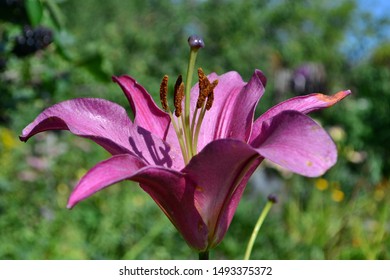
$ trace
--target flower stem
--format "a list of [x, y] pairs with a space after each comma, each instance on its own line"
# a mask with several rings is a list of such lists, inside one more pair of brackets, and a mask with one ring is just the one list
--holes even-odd
[[253, 247], [255, 240], [264, 221], [272, 206], [276, 201], [276, 199], [275, 198], [270, 196], [258, 219], [251, 236], [249, 241], [247, 247], [244, 258], [244, 260], [249, 260]]
[[199, 255], [199, 260], [209, 260], [209, 251], [207, 250], [208, 251], [200, 252]]

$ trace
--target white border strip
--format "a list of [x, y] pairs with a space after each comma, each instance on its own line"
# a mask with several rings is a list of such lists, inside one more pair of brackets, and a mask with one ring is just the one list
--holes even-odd
[[138, 279], [195, 279], [200, 280], [205, 279], [209, 280], [218, 279], [269, 279], [276, 280], [297, 279], [301, 280], [340, 279], [389, 279], [390, 261], [263, 261], [259, 260], [253, 261], [176, 261], [162, 261], [158, 260], [142, 261], [60, 261], [53, 260], [47, 261], [6, 261], [0, 261], [0, 279], [37, 279], [41, 280], [64, 279], [91, 279], [95, 280]]

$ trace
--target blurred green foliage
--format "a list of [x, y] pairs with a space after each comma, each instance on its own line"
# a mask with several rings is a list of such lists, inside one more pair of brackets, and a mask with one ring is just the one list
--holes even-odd
[[[110, 81], [111, 75], [130, 74], [148, 89], [156, 99], [162, 75], [167, 74], [174, 77], [185, 71], [188, 52], [186, 38], [196, 32], [204, 37], [207, 46], [199, 54], [198, 64], [208, 73], [237, 70], [246, 81], [257, 67], [268, 77], [266, 94], [259, 104], [257, 114], [284, 99], [313, 90], [330, 94], [349, 87], [354, 94], [335, 106], [312, 115], [329, 131], [339, 148], [339, 161], [323, 178], [309, 179], [289, 174], [265, 163], [259, 170], [267, 172], [269, 181], [251, 181], [225, 239], [211, 254], [215, 259], [241, 259], [252, 229], [268, 193], [273, 192], [280, 196], [280, 203], [274, 206], [264, 225], [256, 242], [252, 259], [390, 259], [390, 202], [390, 157], [388, 145], [390, 141], [390, 63], [390, 44], [383, 35], [389, 27], [389, 19], [372, 17], [365, 11], [361, 11], [354, 0], [330, 1], [285, 0], [271, 1], [200, 0], [196, 1], [168, 0], [102, 1], [14, 0], [22, 5], [11, 13], [0, 12], [0, 259], [189, 259], [198, 257], [188, 247], [153, 201], [133, 183], [125, 182], [109, 188], [93, 196], [70, 211], [65, 208], [67, 198], [78, 179], [95, 164], [109, 156], [103, 149], [84, 139], [78, 139], [67, 133], [43, 133], [23, 145], [17, 138], [21, 131], [42, 109], [62, 100], [88, 96], [109, 99], [129, 108], [119, 88]], [[54, 41], [46, 48], [22, 58], [12, 52], [16, 39], [25, 25], [49, 27], [54, 34]], [[302, 88], [302, 77], [297, 74], [304, 64], [311, 69]], [[280, 188], [271, 188], [271, 180], [279, 182]], [[371, 49], [363, 42], [375, 42], [376, 48]]]

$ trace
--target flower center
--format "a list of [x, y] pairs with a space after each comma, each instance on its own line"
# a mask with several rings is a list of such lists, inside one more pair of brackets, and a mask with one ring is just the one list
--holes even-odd
[[[192, 157], [197, 154], [198, 138], [202, 122], [206, 113], [212, 106], [214, 98], [214, 90], [218, 83], [218, 79], [211, 83], [201, 68], [198, 68], [199, 90], [199, 95], [193, 115], [191, 117], [190, 108], [190, 98], [192, 78], [194, 70], [198, 50], [204, 47], [204, 43], [202, 38], [195, 35], [189, 37], [188, 41], [190, 48], [190, 52], [185, 85], [181, 75], [177, 78], [174, 88], [174, 106], [175, 110], [173, 115], [169, 108], [167, 96], [168, 94], [168, 76], [164, 75], [160, 88], [160, 98], [163, 110], [169, 114], [173, 126], [177, 135], [185, 164], [187, 164]], [[183, 98], [184, 100], [184, 113], [183, 110]]]

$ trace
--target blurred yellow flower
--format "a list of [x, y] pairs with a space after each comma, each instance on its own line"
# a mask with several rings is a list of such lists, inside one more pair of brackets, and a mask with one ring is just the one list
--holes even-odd
[[338, 126], [332, 126], [328, 131], [331, 136], [336, 142], [340, 142], [344, 140], [346, 138], [346, 134], [344, 129], [342, 127]]
[[318, 178], [315, 182], [315, 185], [318, 190], [323, 191], [327, 189], [329, 185], [328, 181], [326, 179], [322, 178]]
[[0, 140], [2, 145], [5, 149], [6, 150], [10, 150], [17, 146], [19, 143], [18, 139], [13, 133], [10, 129], [6, 128], [0, 128]]
[[69, 195], [69, 189], [68, 185], [65, 184], [65, 183], [61, 183], [57, 185], [57, 191], [60, 195], [67, 196]]
[[344, 198], [344, 192], [339, 189], [335, 189], [333, 190], [332, 191], [332, 192], [331, 196], [333, 201], [337, 202], [341, 202]]

